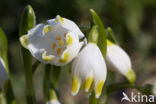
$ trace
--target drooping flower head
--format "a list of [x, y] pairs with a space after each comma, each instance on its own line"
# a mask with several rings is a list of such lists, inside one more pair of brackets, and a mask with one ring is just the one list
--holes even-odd
[[101, 94], [102, 89], [105, 81], [106, 80], [106, 76], [107, 72], [105, 62], [102, 55], [100, 50], [96, 44], [92, 43], [88, 43], [82, 50], [79, 54], [74, 61], [72, 65], [72, 73], [73, 77], [72, 82], [72, 95], [76, 95], [78, 92], [81, 86], [83, 86], [85, 92], [88, 92], [91, 88], [92, 85], [93, 87], [96, 95], [96, 99], [97, 97], [98, 99]]
[[8, 73], [7, 73], [5, 64], [2, 58], [0, 56], [0, 89], [3, 89], [4, 87], [5, 82], [8, 80]]
[[107, 51], [106, 58], [106, 62], [108, 69], [114, 70], [119, 72], [123, 75], [127, 77], [128, 80], [132, 83], [134, 83], [136, 78], [134, 71], [132, 70], [132, 66], [131, 61], [127, 53], [121, 48], [119, 46], [108, 40], [107, 41]]
[[78, 40], [83, 37], [85, 36], [83, 34], [75, 23], [65, 18], [63, 18], [58, 15], [55, 19], [48, 20], [47, 23], [48, 23], [47, 25], [43, 24], [40, 24], [36, 26], [32, 29], [28, 31], [28, 34], [24, 35], [20, 38], [20, 41], [24, 47], [28, 49], [35, 58], [44, 63], [48, 63], [53, 64], [59, 66], [69, 63], [78, 53], [83, 43]]

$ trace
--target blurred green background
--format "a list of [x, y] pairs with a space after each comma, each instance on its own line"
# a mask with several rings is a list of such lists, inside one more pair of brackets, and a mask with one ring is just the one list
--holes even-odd
[[[137, 79], [136, 84], [141, 85], [145, 83], [150, 83], [156, 79], [156, 0], [0, 0], [0, 26], [4, 31], [7, 35], [9, 44], [9, 58], [10, 68], [12, 73], [14, 88], [14, 92], [18, 92], [16, 95], [19, 104], [24, 104], [20, 103], [25, 99], [24, 94], [24, 90], [25, 86], [23, 70], [22, 64], [20, 56], [20, 47], [18, 35], [19, 33], [19, 25], [20, 17], [25, 6], [29, 4], [32, 6], [36, 14], [37, 23], [44, 22], [48, 19], [54, 18], [58, 14], [74, 21], [78, 24], [81, 29], [89, 28], [90, 24], [91, 16], [88, 9], [92, 8], [100, 15], [106, 28], [111, 27], [114, 31], [119, 44], [123, 47], [130, 56], [132, 61], [133, 67], [137, 75]], [[71, 76], [66, 69], [62, 71], [60, 82], [60, 99], [63, 104], [85, 104], [88, 102], [86, 97], [80, 94], [75, 97], [70, 96], [71, 82]], [[35, 82], [37, 93], [36, 93], [38, 101], [42, 104], [43, 103], [42, 88], [41, 84], [42, 82], [42, 74], [43, 64], [40, 67], [40, 75], [36, 75], [37, 79]], [[120, 104], [120, 98], [116, 97], [116, 93], [115, 93], [112, 100], [110, 104]], [[123, 80], [125, 80], [123, 76], [117, 74], [116, 82], [120, 82]]]

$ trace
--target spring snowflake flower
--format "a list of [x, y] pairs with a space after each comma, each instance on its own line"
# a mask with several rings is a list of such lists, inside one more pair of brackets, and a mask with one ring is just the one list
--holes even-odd
[[106, 58], [106, 62], [108, 69], [116, 70], [122, 74], [122, 75], [126, 76], [128, 80], [132, 83], [134, 83], [134, 82], [136, 78], [134, 71], [132, 70], [132, 66], [131, 61], [127, 53], [121, 48], [117, 45], [108, 40], [107, 41], [107, 51]]
[[7, 73], [5, 64], [2, 58], [0, 58], [0, 89], [3, 89], [5, 83], [8, 79], [8, 73]]
[[76, 57], [83, 43], [78, 40], [83, 37], [85, 36], [83, 34], [75, 23], [65, 18], [63, 18], [58, 15], [55, 19], [48, 20], [47, 23], [49, 24], [45, 25], [46, 24], [40, 24], [36, 26], [32, 29], [28, 31], [28, 34], [24, 35], [21, 38], [20, 36], [20, 41], [23, 46], [28, 49], [35, 58], [44, 63], [48, 63], [60, 66], [64, 65], [68, 63], [75, 57]]
[[97, 97], [98, 99], [101, 94], [104, 83], [106, 79], [106, 76], [107, 72], [105, 62], [102, 55], [100, 50], [96, 44], [92, 43], [88, 43], [82, 50], [78, 56], [77, 56], [72, 65], [72, 73], [73, 77], [72, 82], [72, 94], [73, 96], [77, 94], [82, 84], [85, 92], [88, 92], [90, 89], [93, 84], [93, 86], [96, 96], [96, 99]]

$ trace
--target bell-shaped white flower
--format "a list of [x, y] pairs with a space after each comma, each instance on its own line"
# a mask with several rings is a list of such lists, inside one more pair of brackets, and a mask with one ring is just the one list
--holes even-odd
[[52, 19], [47, 21], [48, 23], [48, 25], [40, 24], [34, 27], [33, 29], [29, 30], [27, 35], [23, 35], [20, 39], [21, 44], [30, 51], [33, 56], [40, 61], [44, 63], [48, 63], [53, 64], [59, 66], [69, 63], [74, 57], [76, 57], [83, 43], [84, 42], [80, 42], [79, 39], [84, 36], [83, 34], [75, 23], [67, 19], [57, 16], [56, 19]]
[[3, 89], [5, 83], [8, 79], [8, 73], [7, 73], [5, 64], [2, 58], [0, 58], [0, 89]]
[[106, 62], [108, 69], [117, 71], [121, 73], [122, 75], [126, 76], [129, 81], [129, 82], [134, 83], [136, 78], [134, 71], [132, 70], [132, 66], [131, 61], [127, 53], [121, 48], [119, 46], [108, 40], [107, 41], [107, 51], [106, 58]]
[[82, 50], [73, 62], [72, 65], [72, 73], [73, 77], [72, 82], [72, 95], [76, 95], [78, 92], [81, 86], [83, 86], [85, 92], [88, 92], [90, 89], [93, 84], [93, 86], [96, 96], [96, 99], [97, 97], [98, 99], [101, 94], [102, 89], [105, 81], [106, 79], [107, 70], [106, 69], [106, 65], [100, 50], [96, 44], [92, 43], [88, 43]]
[[58, 100], [57, 96], [54, 90], [52, 89], [50, 89], [49, 94], [50, 100], [45, 103], [48, 104], [61, 104]]

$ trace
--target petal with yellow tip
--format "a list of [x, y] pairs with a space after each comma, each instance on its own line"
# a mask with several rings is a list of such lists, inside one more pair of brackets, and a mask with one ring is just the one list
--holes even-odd
[[135, 72], [131, 69], [130, 68], [126, 74], [126, 77], [131, 84], [134, 84], [135, 80], [136, 82], [136, 77]]
[[44, 35], [51, 31], [52, 29], [53, 28], [49, 25], [45, 25], [43, 29], [43, 35]]
[[72, 91], [71, 93], [74, 97], [78, 92], [80, 88], [81, 82], [81, 81], [77, 76], [73, 76], [72, 81]]
[[22, 35], [24, 36], [20, 37], [20, 42], [24, 48], [28, 49], [28, 35]]
[[87, 78], [85, 82], [84, 87], [85, 92], [88, 92], [91, 86], [93, 81], [93, 78], [94, 77], [91, 76], [87, 77]]
[[62, 63], [65, 63], [69, 61], [70, 57], [70, 56], [69, 52], [64, 52], [63, 55], [60, 60]]
[[71, 35], [69, 34], [67, 34], [66, 37], [66, 42], [67, 46], [71, 45], [73, 43], [73, 39]]
[[107, 44], [108, 46], [113, 45], [113, 41], [112, 43], [111, 41], [107, 39]]
[[57, 15], [55, 20], [57, 21], [55, 22], [59, 22], [64, 23], [64, 18], [63, 18], [59, 15]]
[[103, 87], [104, 83], [103, 79], [102, 81], [99, 81], [96, 86], [95, 90], [96, 98], [100, 98], [99, 97], [101, 94]]
[[42, 59], [45, 61], [50, 61], [55, 57], [52, 55], [47, 56], [47, 52], [45, 51], [42, 55]]

